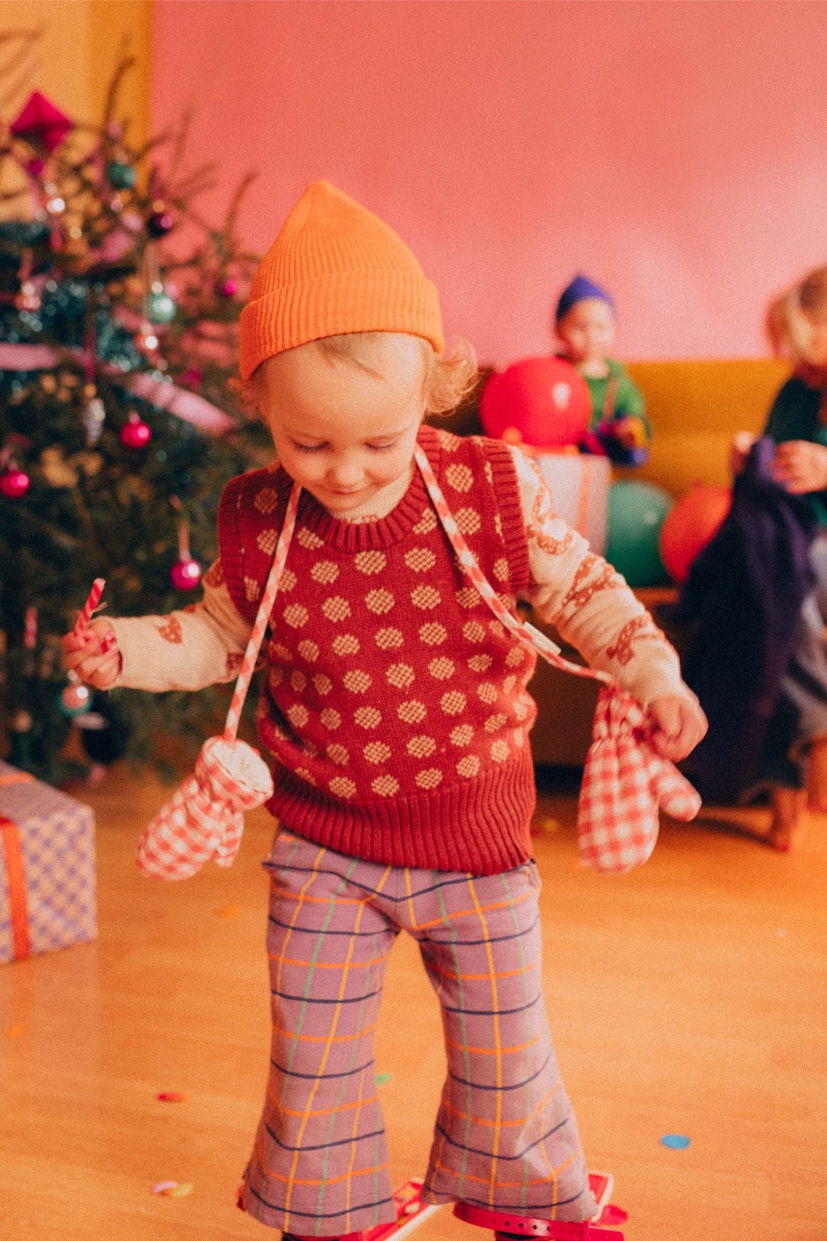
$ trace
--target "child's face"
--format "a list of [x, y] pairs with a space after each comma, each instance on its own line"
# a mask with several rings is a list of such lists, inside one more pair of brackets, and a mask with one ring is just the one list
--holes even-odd
[[426, 358], [420, 341], [413, 336], [380, 333], [356, 359], [324, 352], [317, 341], [268, 358], [257, 375], [261, 411], [270, 428], [281, 465], [295, 481], [308, 490], [326, 509], [343, 512], [357, 508], [411, 469], [416, 438], [425, 410]]
[[567, 357], [576, 365], [602, 360], [610, 351], [615, 337], [615, 318], [611, 306], [602, 298], [585, 298], [574, 305], [556, 326], [556, 334], [564, 346]]

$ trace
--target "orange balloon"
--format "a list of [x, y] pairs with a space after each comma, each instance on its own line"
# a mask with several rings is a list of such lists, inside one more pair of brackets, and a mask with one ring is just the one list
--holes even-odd
[[721, 525], [731, 506], [732, 494], [729, 488], [698, 483], [693, 484], [690, 490], [677, 500], [663, 522], [660, 537], [660, 552], [664, 565], [674, 580], [681, 585], [686, 581], [691, 565], [699, 553], [711, 540]]

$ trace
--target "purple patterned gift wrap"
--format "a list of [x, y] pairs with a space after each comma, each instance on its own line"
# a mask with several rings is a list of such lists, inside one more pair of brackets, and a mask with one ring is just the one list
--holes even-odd
[[95, 939], [97, 931], [95, 834], [93, 809], [0, 761], [0, 963]]

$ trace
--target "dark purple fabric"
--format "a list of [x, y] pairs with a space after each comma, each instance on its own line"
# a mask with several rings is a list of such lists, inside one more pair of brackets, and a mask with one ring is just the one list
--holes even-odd
[[598, 285], [582, 274], [578, 274], [570, 283], [560, 296], [555, 313], [555, 322], [559, 323], [564, 316], [577, 302], [590, 298], [596, 298], [607, 302], [614, 310], [614, 303], [610, 295]]
[[766, 437], [755, 443], [743, 473], [735, 481], [732, 508], [716, 535], [693, 564], [672, 618], [697, 624], [683, 664], [683, 677], [699, 698], [709, 720], [709, 732], [693, 754], [688, 772], [705, 801], [734, 801], [754, 783], [762, 745], [799, 632], [801, 605], [816, 583], [808, 552], [817, 530], [817, 520], [807, 496], [792, 496], [770, 476], [775, 444]]

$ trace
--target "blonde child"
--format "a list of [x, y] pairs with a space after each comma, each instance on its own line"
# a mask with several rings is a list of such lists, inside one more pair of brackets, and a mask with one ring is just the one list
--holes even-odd
[[259, 718], [261, 740], [276, 758], [275, 793], [269, 805], [279, 824], [267, 867], [272, 881], [268, 943], [273, 1001], [272, 1057], [265, 1107], [243, 1186], [243, 1207], [260, 1221], [298, 1237], [340, 1237], [395, 1219], [371, 1043], [387, 956], [400, 928], [414, 935], [442, 1007], [448, 1068], [424, 1190], [430, 1202], [461, 1201], [547, 1220], [585, 1221], [595, 1212], [574, 1117], [557, 1069], [540, 990], [539, 878], [528, 830], [535, 799], [528, 733], [536, 710], [525, 689], [535, 661], [509, 638], [463, 573], [445, 537], [413, 457], [421, 446], [481, 567], [512, 610], [518, 590], [597, 666], [610, 670], [649, 709], [657, 750], [673, 760], [687, 755], [704, 731], [703, 715], [680, 678], [677, 656], [617, 574], [556, 516], [541, 477], [519, 452], [484, 438], [460, 439], [422, 424], [425, 413], [453, 407], [474, 372], [467, 349], [445, 357], [437, 293], [406, 246], [387, 225], [324, 181], [305, 191], [258, 270], [241, 323], [241, 370], [273, 435], [279, 463], [234, 479], [223, 494], [219, 519], [220, 558], [206, 575], [203, 601], [191, 613], [95, 622], [86, 640], [65, 637], [66, 662], [91, 684], [193, 689], [233, 677], [247, 641], [293, 483], [303, 487], [296, 528], [270, 624]]
[[651, 430], [646, 419], [644, 398], [621, 362], [611, 356], [616, 332], [616, 320], [614, 303], [608, 292], [580, 273], [561, 293], [555, 310], [554, 331], [560, 346], [560, 355], [572, 363], [583, 377], [590, 392], [592, 413], [584, 450], [608, 456], [617, 464], [640, 465], [647, 459]]
[[[772, 302], [767, 315], [767, 330], [775, 352], [790, 362], [794, 371], [779, 391], [770, 410], [763, 434], [777, 443], [773, 467], [774, 477], [795, 495], [809, 495], [822, 526], [827, 528], [827, 266], [812, 271], [798, 284]], [[785, 852], [800, 839], [806, 824], [807, 808], [827, 812], [827, 659], [824, 647], [824, 627], [827, 616], [827, 537], [823, 532], [812, 545], [811, 559], [817, 580], [816, 591], [802, 605], [800, 637], [782, 687], [778, 712], [796, 720], [790, 752], [764, 755], [761, 777], [771, 783], [774, 815], [768, 842]], [[742, 430], [733, 438], [730, 463], [737, 474], [742, 470], [756, 437]]]

